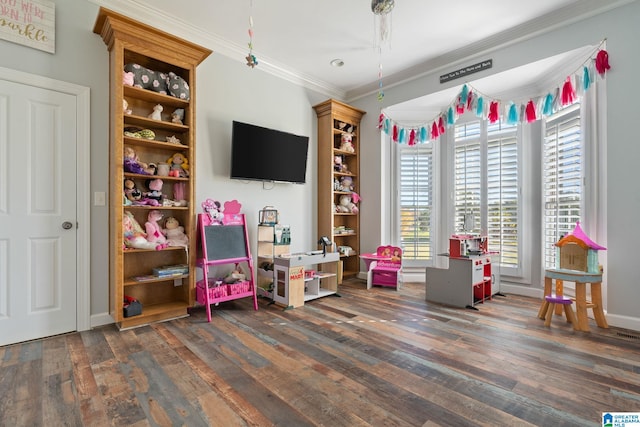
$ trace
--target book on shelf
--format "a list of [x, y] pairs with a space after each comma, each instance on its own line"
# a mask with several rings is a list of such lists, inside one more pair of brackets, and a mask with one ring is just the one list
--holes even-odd
[[176, 265], [171, 265], [158, 267], [153, 269], [153, 274], [160, 277], [188, 274], [189, 270], [188, 265], [184, 264], [180, 264]]

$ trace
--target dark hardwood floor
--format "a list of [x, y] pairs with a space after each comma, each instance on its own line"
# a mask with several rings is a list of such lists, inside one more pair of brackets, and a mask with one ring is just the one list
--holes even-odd
[[615, 328], [598, 329], [590, 319], [591, 332], [576, 332], [558, 315], [547, 329], [537, 317], [539, 300], [509, 295], [481, 304], [478, 311], [446, 307], [424, 301], [424, 285], [408, 284], [400, 291], [378, 288], [367, 291], [363, 281], [346, 281], [340, 288], [341, 297], [328, 296], [287, 312], [261, 298], [258, 312], [252, 310], [250, 299], [224, 303], [214, 309], [212, 323], [207, 323], [204, 307], [194, 309], [191, 317], [120, 332], [113, 326], [0, 348], [0, 426], [145, 426], [149, 425], [220, 426], [456, 426], [475, 425], [498, 426], [600, 426], [602, 411], [640, 411], [640, 334]]

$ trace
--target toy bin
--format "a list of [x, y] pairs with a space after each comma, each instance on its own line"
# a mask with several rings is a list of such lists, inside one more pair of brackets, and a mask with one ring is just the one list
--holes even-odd
[[228, 289], [229, 295], [235, 295], [245, 293], [251, 291], [250, 281], [242, 281], [240, 282], [227, 285]]
[[206, 296], [205, 292], [208, 292], [209, 296], [209, 299], [220, 298], [229, 295], [229, 291], [228, 286], [218, 281], [210, 281], [206, 289], [203, 285], [203, 281], [201, 279], [196, 286], [196, 299], [199, 304], [206, 305]]

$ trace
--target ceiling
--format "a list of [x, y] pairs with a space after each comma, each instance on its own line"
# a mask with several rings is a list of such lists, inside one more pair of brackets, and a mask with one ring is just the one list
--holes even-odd
[[[88, 0], [94, 3], [135, 18], [146, 23], [209, 48], [215, 52], [245, 63], [248, 51], [250, 15], [253, 19], [253, 52], [258, 61], [257, 68], [347, 102], [378, 91], [381, 64], [384, 86], [388, 87], [425, 73], [451, 66], [474, 54], [493, 49], [615, 7], [634, 0], [539, 0], [531, 1], [495, 0], [468, 0], [446, 1], [424, 0], [397, 0], [390, 16], [391, 26], [390, 45], [379, 49], [375, 48], [375, 22], [370, 0], [187, 0], [183, 2], [172, 0]], [[338, 58], [344, 60], [344, 67], [330, 66], [330, 61]], [[544, 66], [558, 65], [552, 61]]]

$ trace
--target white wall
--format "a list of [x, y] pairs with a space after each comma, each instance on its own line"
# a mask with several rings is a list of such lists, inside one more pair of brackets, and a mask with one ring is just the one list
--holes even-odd
[[[385, 88], [385, 97], [382, 105], [376, 100], [376, 94], [347, 102], [368, 112], [362, 124], [362, 140], [368, 147], [362, 154], [363, 165], [378, 165], [384, 162], [379, 134], [375, 127], [380, 108], [463, 84], [458, 80], [440, 86], [438, 77], [446, 71], [487, 58], [493, 58], [493, 68], [473, 76], [480, 78], [584, 46], [594, 45], [606, 37], [611, 67], [607, 80], [607, 135], [606, 172], [602, 178], [607, 183], [603, 202], [607, 207], [602, 228], [607, 239], [598, 242], [608, 248], [605, 255], [607, 261], [606, 282], [607, 318], [611, 325], [640, 330], [640, 288], [634, 266], [635, 242], [640, 241], [640, 228], [636, 224], [640, 207], [640, 199], [632, 183], [636, 183], [640, 148], [634, 132], [637, 119], [637, 108], [634, 101], [633, 89], [637, 84], [637, 71], [640, 67], [640, 57], [637, 53], [637, 41], [640, 36], [640, 2], [634, 2], [625, 6], [524, 41], [520, 41], [491, 52], [486, 52], [458, 64], [451, 64], [444, 69], [430, 70], [429, 74], [404, 84]], [[377, 168], [361, 167], [363, 198], [361, 224], [368, 232], [362, 236], [361, 248], [373, 247], [384, 237], [380, 228], [380, 218], [384, 216], [385, 182]], [[539, 296], [542, 286], [541, 267], [534, 267], [531, 284], [510, 287], [511, 291], [530, 294], [534, 288]]]

